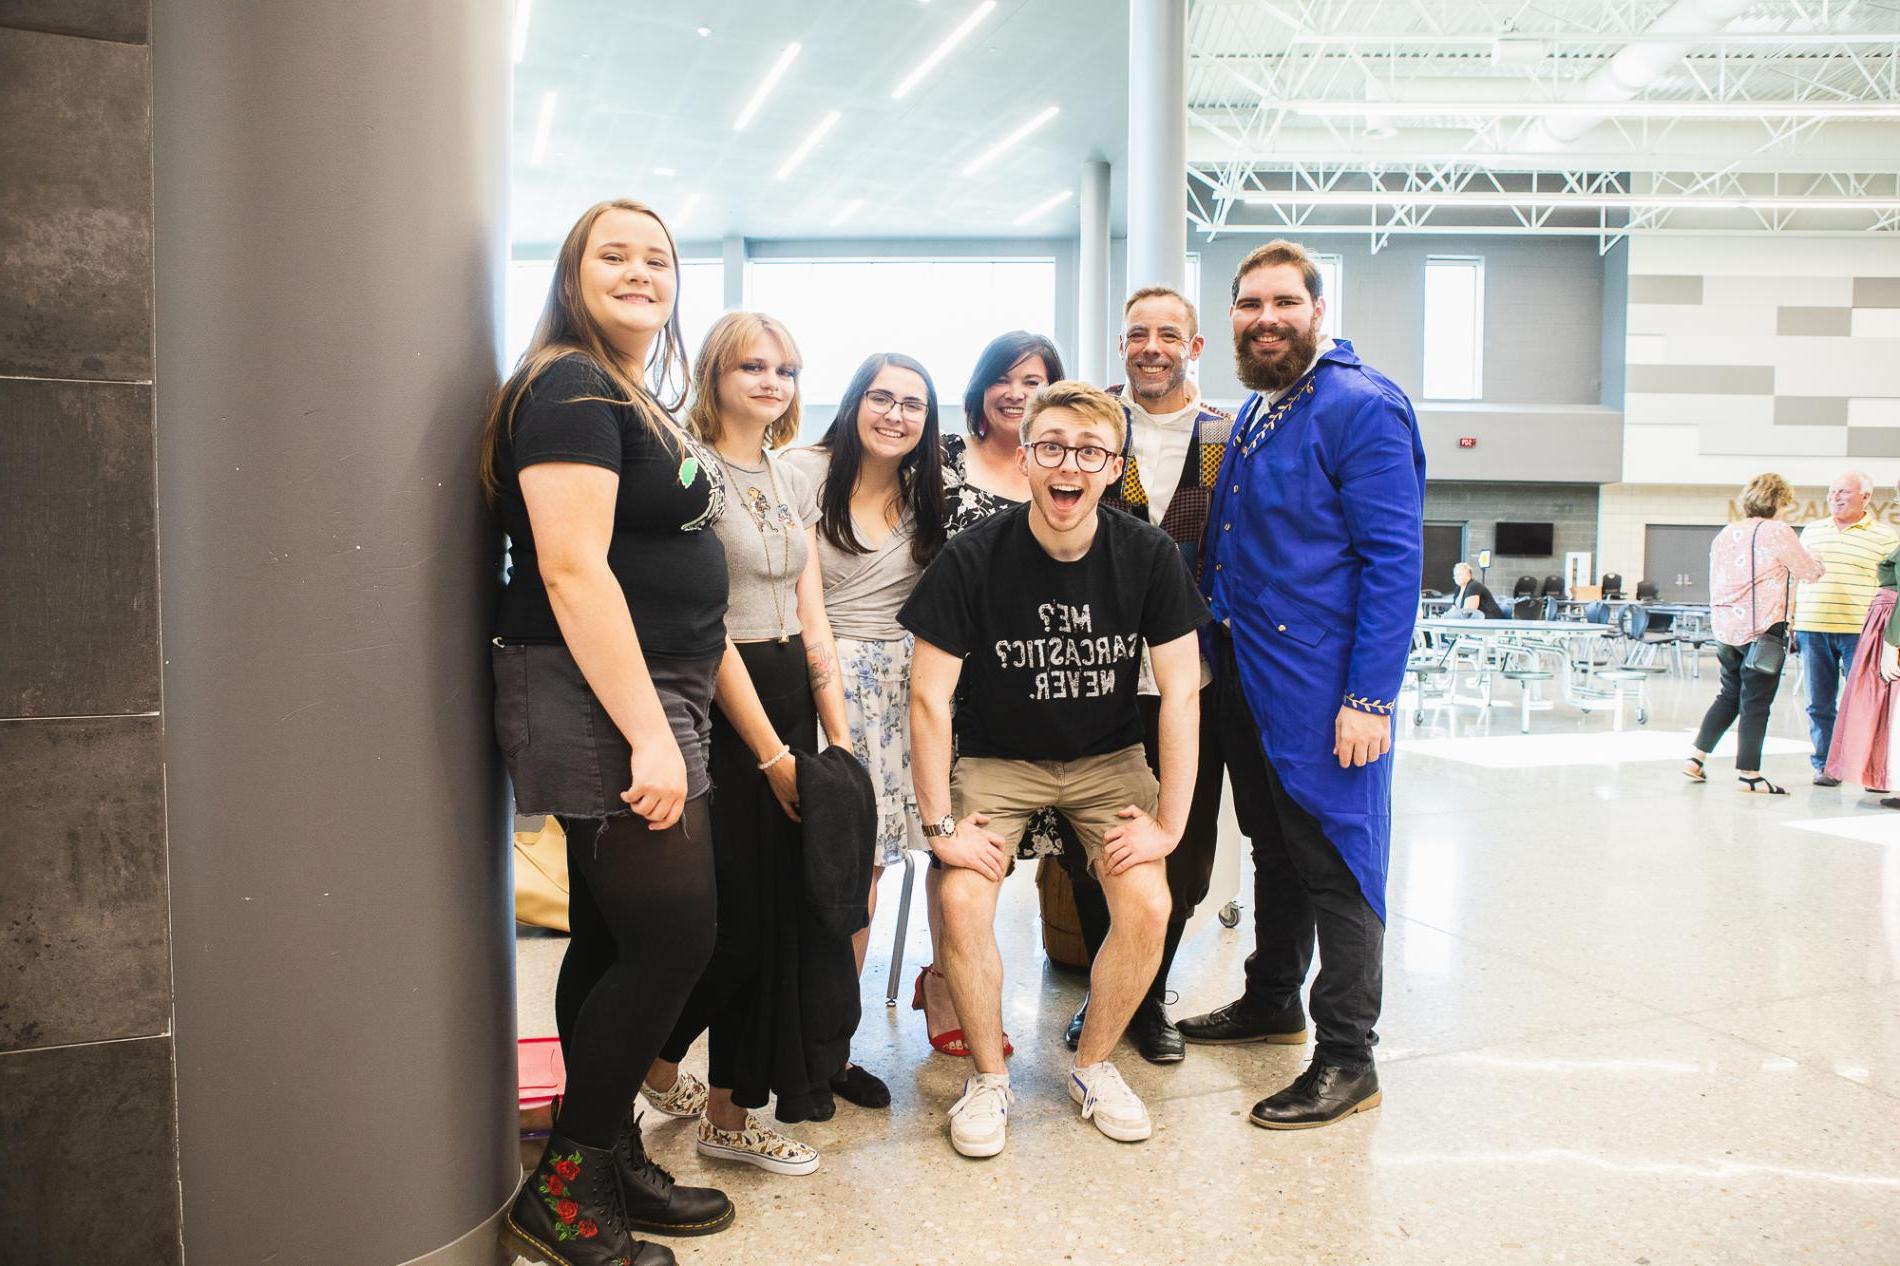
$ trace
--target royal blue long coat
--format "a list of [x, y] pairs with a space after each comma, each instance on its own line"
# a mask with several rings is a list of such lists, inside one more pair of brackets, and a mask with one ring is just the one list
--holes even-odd
[[1203, 549], [1202, 586], [1217, 619], [1229, 621], [1243, 689], [1259, 727], [1264, 750], [1291, 797], [1315, 817], [1358, 881], [1367, 901], [1383, 921], [1390, 847], [1393, 755], [1363, 767], [1341, 768], [1334, 754], [1336, 716], [1342, 706], [1391, 719], [1400, 692], [1420, 594], [1425, 461], [1418, 425], [1410, 401], [1394, 383], [1362, 363], [1346, 340], [1336, 340], [1306, 376], [1273, 405], [1257, 392], [1246, 400], [1225, 452]]

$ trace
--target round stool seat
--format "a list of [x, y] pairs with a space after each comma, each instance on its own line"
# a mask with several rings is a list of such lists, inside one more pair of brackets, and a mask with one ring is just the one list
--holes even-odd
[[1600, 680], [1623, 681], [1635, 681], [1644, 680], [1647, 674], [1632, 668], [1599, 669], [1594, 675]]
[[1439, 664], [1417, 664], [1408, 666], [1406, 671], [1420, 677], [1444, 675], [1449, 671], [1446, 666]]
[[1516, 670], [1503, 670], [1501, 675], [1508, 679], [1523, 681], [1531, 681], [1550, 680], [1555, 676], [1552, 672], [1544, 670]]
[[1668, 666], [1661, 664], [1638, 664], [1628, 666], [1628, 671], [1643, 674], [1655, 675], [1668, 672]]

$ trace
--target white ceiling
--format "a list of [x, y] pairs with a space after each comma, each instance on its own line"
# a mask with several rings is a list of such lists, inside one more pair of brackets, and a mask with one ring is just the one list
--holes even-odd
[[[1127, 13], [1120, 0], [1004, 0], [902, 101], [891, 100], [892, 89], [980, 3], [972, 0], [532, 0], [524, 56], [515, 69], [512, 235], [518, 244], [558, 240], [581, 209], [604, 196], [638, 196], [673, 214], [698, 194], [679, 235], [699, 241], [734, 234], [756, 237], [905, 237], [1073, 234], [1078, 214], [1073, 200], [1020, 227], [1011, 221], [1051, 195], [1077, 190], [1082, 163], [1093, 155], [1121, 167], [1126, 145]], [[749, 128], [735, 133], [733, 121], [781, 51], [796, 40], [803, 48]], [[962, 170], [986, 148], [1051, 104], [1061, 112], [1010, 153], [970, 178]], [[788, 154], [833, 109], [843, 117], [790, 178], [773, 179]], [[543, 161], [531, 161], [541, 105], [549, 90], [559, 95]], [[832, 226], [838, 211], [855, 198], [864, 205], [847, 223]]]
[[[1192, 212], [1205, 233], [1349, 227], [1375, 234], [1494, 227], [1509, 231], [1704, 228], [1896, 231], [1900, 217], [1900, 0], [1191, 0], [1189, 15], [1189, 184]], [[1127, 0], [1001, 0], [964, 43], [901, 102], [890, 91], [980, 0], [532, 0], [514, 110], [513, 238], [520, 244], [556, 240], [580, 209], [602, 196], [639, 196], [680, 217], [682, 238], [1067, 236], [1076, 230], [1073, 199], [1017, 226], [1023, 211], [1077, 186], [1082, 162], [1098, 156], [1112, 162], [1116, 209], [1126, 144]], [[1511, 204], [1513, 197], [1553, 190], [1682, 203], [1604, 210]], [[735, 133], [732, 121], [780, 52], [796, 40], [803, 49], [749, 129]], [[1004, 134], [1053, 104], [1059, 115], [976, 176], [963, 169]], [[1454, 205], [1313, 206], [1376, 189], [1458, 195]], [[776, 170], [819, 120], [835, 109], [841, 120], [788, 180]], [[1801, 118], [1797, 111], [1873, 107], [1885, 118]], [[546, 94], [556, 103], [543, 154], [534, 154]], [[1370, 103], [1400, 112], [1380, 117], [1337, 112]], [[842, 224], [833, 220], [854, 199], [863, 206]]]

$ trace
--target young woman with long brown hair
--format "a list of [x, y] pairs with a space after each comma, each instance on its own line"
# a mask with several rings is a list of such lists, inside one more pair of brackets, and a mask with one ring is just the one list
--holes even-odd
[[495, 624], [496, 727], [522, 814], [554, 814], [567, 830], [573, 936], [557, 985], [556, 1008], [567, 1074], [567, 1095], [547, 1149], [506, 1218], [508, 1236], [526, 1256], [560, 1266], [668, 1266], [672, 1252], [631, 1238], [634, 1231], [703, 1235], [731, 1224], [733, 1207], [720, 1191], [681, 1187], [647, 1158], [631, 1108], [642, 1070], [658, 1051], [713, 949], [715, 911], [706, 747], [714, 678], [725, 648], [726, 573], [722, 545], [710, 529], [723, 504], [709, 455], [683, 431], [648, 384], [684, 378], [676, 304], [680, 277], [674, 243], [660, 217], [640, 202], [618, 200], [590, 207], [563, 241], [544, 313], [528, 350], [496, 395], [485, 424], [481, 481], [509, 539], [512, 567]]

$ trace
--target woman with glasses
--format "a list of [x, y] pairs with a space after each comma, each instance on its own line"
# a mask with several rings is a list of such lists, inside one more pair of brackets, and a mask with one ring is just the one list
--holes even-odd
[[[867, 909], [874, 916], [879, 879], [885, 866], [900, 863], [904, 849], [923, 846], [910, 771], [909, 686], [912, 640], [896, 621], [896, 613], [946, 539], [937, 393], [925, 367], [907, 355], [883, 353], [868, 357], [853, 374], [829, 429], [817, 445], [785, 454], [787, 464], [805, 473], [817, 487], [818, 525], [815, 541], [823, 579], [825, 609], [832, 625], [852, 742], [870, 773], [877, 799], [878, 825]], [[831, 1082], [836, 1095], [865, 1108], [887, 1108], [891, 1097], [883, 1081], [852, 1063]], [[869, 925], [852, 939], [860, 975], [869, 943]]]
[[[1029, 483], [1017, 461], [1022, 423], [1030, 401], [1041, 387], [1065, 377], [1060, 353], [1048, 337], [1018, 329], [995, 337], [981, 351], [962, 398], [967, 435], [949, 435], [943, 439], [944, 476], [948, 503], [946, 529], [949, 537], [1029, 499]], [[944, 977], [933, 962], [921, 969], [911, 1005], [925, 1014], [929, 1040], [934, 1050], [957, 1057], [969, 1054]], [[1060, 855], [1069, 836], [1068, 827], [1054, 811], [1043, 810], [1032, 817], [1018, 852], [1023, 858]], [[941, 924], [940, 871], [933, 866], [926, 874], [926, 901], [935, 958], [941, 955], [937, 932]]]

